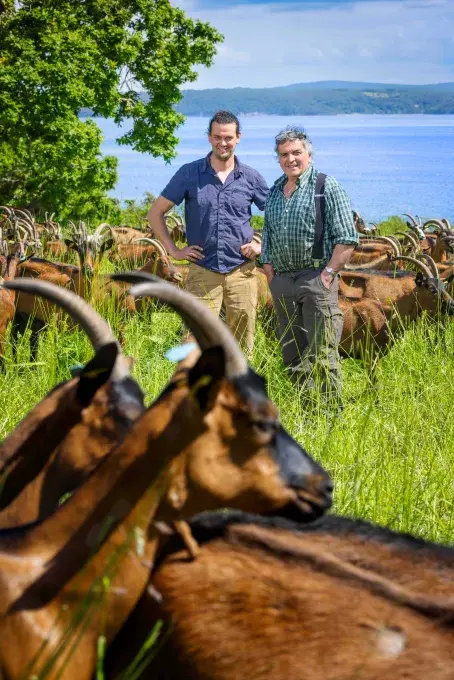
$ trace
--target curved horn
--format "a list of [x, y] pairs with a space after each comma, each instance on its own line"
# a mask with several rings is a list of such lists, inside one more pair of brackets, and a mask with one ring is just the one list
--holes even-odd
[[402, 235], [404, 238], [409, 240], [412, 246], [417, 250], [420, 248], [419, 241], [416, 240], [416, 235], [412, 232], [402, 232], [398, 231], [397, 233], [396, 231], [396, 235]]
[[426, 253], [419, 253], [420, 257], [424, 259], [427, 263], [431, 269], [433, 273], [435, 278], [440, 279], [440, 274], [437, 267], [435, 262], [431, 256]]
[[106, 344], [114, 342], [118, 345], [120, 349], [113, 373], [118, 378], [129, 374], [128, 364], [121, 352], [120, 346], [107, 323], [87, 302], [71, 291], [42, 280], [23, 277], [7, 281], [1, 285], [5, 288], [20, 291], [45, 298], [62, 308], [75, 320], [86, 333], [95, 351], [97, 351]]
[[162, 243], [158, 240], [145, 237], [141, 237], [133, 240], [132, 243], [145, 242], [152, 245], [156, 247], [161, 256], [167, 258], [168, 254]]
[[25, 218], [33, 223], [35, 222], [35, 220], [31, 213], [26, 209], [22, 210], [15, 208], [13, 213], [24, 216]]
[[[196, 338], [202, 350], [210, 346], [220, 345], [224, 349], [227, 363], [226, 376], [231, 378], [243, 375], [248, 371], [247, 362], [236, 341], [228, 328], [213, 312], [194, 296], [160, 279], [153, 279], [153, 283], [140, 283], [132, 287], [129, 293], [135, 297], [150, 296], [168, 304], [177, 311]], [[142, 272], [130, 272], [123, 274], [115, 274], [110, 277], [115, 280], [119, 280], [136, 283], [138, 279], [136, 273], [142, 278]]]
[[442, 231], [440, 232], [446, 233], [447, 229], [446, 224], [444, 224], [441, 220], [434, 218], [426, 221], [423, 226], [423, 230], [429, 226], [433, 225], [438, 227]]
[[165, 223], [169, 220], [174, 222], [174, 226], [172, 228], [180, 227], [183, 226], [183, 222], [181, 218], [177, 215], [173, 214], [169, 214], [164, 217]]
[[412, 263], [421, 269], [427, 278], [429, 279], [433, 278], [432, 274], [428, 267], [424, 263], [417, 259], [410, 256], [401, 255], [391, 258], [391, 261], [399, 260], [403, 260], [408, 261]]
[[449, 231], [453, 230], [452, 229], [449, 219], [445, 218], [442, 218], [441, 221], [442, 222], [444, 223]]
[[4, 210], [10, 218], [13, 213], [13, 210], [10, 208], [6, 206], [0, 205], [0, 210]]
[[391, 261], [389, 257], [389, 253], [385, 253], [384, 255], [381, 255], [374, 260], [367, 263], [355, 265], [350, 264], [344, 265], [344, 269], [350, 271], [364, 270], [373, 269], [378, 265], [379, 265], [386, 261]]
[[413, 215], [405, 213], [402, 214], [412, 220], [414, 226], [417, 226], [418, 224], [418, 223]]
[[382, 236], [378, 236], [373, 239], [379, 242], [383, 242], [388, 244], [392, 246], [393, 251], [396, 256], [400, 254], [401, 250], [400, 249], [400, 243], [396, 240], [398, 239], [393, 239], [392, 237]]
[[94, 235], [96, 236], [100, 236], [103, 231], [109, 231], [113, 238], [113, 234], [111, 225], [107, 223], [101, 223], [95, 230]]

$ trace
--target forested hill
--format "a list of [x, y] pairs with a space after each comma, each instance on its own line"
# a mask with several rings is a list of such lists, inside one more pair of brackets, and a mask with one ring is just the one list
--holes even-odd
[[226, 109], [239, 114], [313, 115], [342, 114], [403, 114], [414, 113], [437, 114], [454, 114], [454, 83], [444, 83], [429, 85], [397, 85], [336, 81], [323, 81], [310, 83], [300, 83], [287, 86], [255, 89], [247, 88], [192, 90], [185, 90], [177, 109], [187, 116], [208, 116], [218, 109]]

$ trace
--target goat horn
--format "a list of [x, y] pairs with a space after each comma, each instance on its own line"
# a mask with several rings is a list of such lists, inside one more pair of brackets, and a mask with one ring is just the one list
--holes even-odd
[[408, 261], [419, 267], [423, 272], [428, 279], [433, 278], [432, 273], [428, 267], [424, 263], [417, 259], [410, 256], [400, 255], [399, 256], [391, 258], [391, 261], [399, 260], [403, 260]]
[[174, 222], [174, 226], [173, 228], [180, 226], [183, 226], [183, 222], [175, 215], [171, 214], [165, 216], [165, 222], [169, 221], [173, 221]]
[[113, 237], [112, 227], [107, 223], [101, 223], [96, 229], [94, 233], [97, 237], [98, 236], [104, 231], [110, 231], [110, 232]]
[[152, 245], [156, 247], [162, 257], [168, 257], [168, 254], [166, 250], [160, 241], [156, 239], [152, 239], [147, 237], [142, 237], [133, 240], [133, 243], [144, 242], [145, 242]]
[[[81, 327], [86, 333], [95, 351], [99, 350], [104, 345], [114, 342], [119, 345], [108, 324], [87, 302], [71, 291], [42, 280], [23, 277], [6, 281], [1, 284], [5, 288], [20, 291], [41, 297], [53, 302], [66, 311]], [[129, 369], [120, 350], [114, 370], [116, 378], [129, 374]]]
[[375, 241], [388, 243], [392, 247], [394, 252], [396, 256], [400, 254], [400, 245], [396, 238], [395, 240], [391, 237], [383, 236], [379, 236], [374, 238]]
[[435, 278], [440, 279], [440, 274], [439, 272], [436, 264], [432, 257], [426, 253], [419, 253], [420, 257], [424, 259], [432, 270], [434, 274]]
[[[248, 371], [247, 362], [236, 341], [228, 328], [213, 312], [194, 296], [162, 280], [157, 277], [153, 278], [153, 283], [143, 283], [144, 277], [142, 272], [130, 272], [123, 274], [115, 274], [110, 277], [115, 280], [119, 280], [136, 283], [130, 290], [130, 294], [136, 297], [150, 296], [168, 304], [176, 310], [194, 335], [202, 350], [212, 346], [220, 345], [224, 349], [227, 363], [226, 376], [231, 378], [243, 375]], [[151, 280], [148, 274], [147, 281]]]
[[441, 218], [443, 219], [441, 220], [446, 226], [449, 231], [453, 230], [452, 229], [449, 219], [445, 218]]
[[0, 210], [4, 210], [10, 218], [11, 214], [12, 216], [13, 211], [12, 209], [6, 206], [0, 205]]
[[405, 213], [402, 214], [412, 220], [414, 226], [417, 226], [418, 223], [413, 215]]
[[416, 249], [417, 250], [419, 250], [419, 243], [416, 239], [416, 236], [412, 233], [414, 232], [402, 232], [398, 231], [400, 232], [396, 232], [396, 235], [402, 235], [406, 240], [407, 238]]
[[34, 223], [35, 221], [33, 217], [29, 211], [25, 209], [24, 210], [16, 209], [15, 207], [14, 212], [16, 215], [21, 215], [31, 222]]
[[446, 224], [444, 224], [441, 220], [434, 218], [426, 221], [423, 226], [423, 230], [429, 226], [433, 225], [438, 226], [443, 233], [446, 233], [447, 229]]
[[384, 255], [381, 255], [375, 259], [367, 263], [355, 265], [350, 264], [344, 265], [344, 269], [350, 271], [364, 270], [373, 269], [378, 265], [388, 260], [389, 253], [385, 253]]

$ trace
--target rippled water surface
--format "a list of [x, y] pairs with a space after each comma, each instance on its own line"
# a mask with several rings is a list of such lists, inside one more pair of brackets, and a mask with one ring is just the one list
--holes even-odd
[[[285, 125], [296, 124], [304, 126], [314, 144], [314, 162], [321, 171], [335, 176], [349, 192], [353, 205], [367, 220], [380, 220], [390, 215], [409, 211], [424, 216], [449, 217], [454, 223], [454, 116], [404, 115], [400, 116], [346, 115], [342, 116], [284, 117], [276, 116], [252, 116], [242, 118], [243, 135], [237, 150], [241, 160], [259, 170], [270, 184], [279, 176], [280, 169], [273, 151], [273, 138]], [[102, 152], [119, 157], [119, 180], [113, 194], [121, 199], [141, 198], [146, 190], [158, 195], [177, 168], [186, 163], [206, 155], [209, 149], [206, 138], [207, 118], [188, 118], [178, 132], [180, 139], [177, 158], [169, 166], [163, 161], [117, 145], [114, 139], [122, 133], [111, 120], [96, 120], [105, 136]]]

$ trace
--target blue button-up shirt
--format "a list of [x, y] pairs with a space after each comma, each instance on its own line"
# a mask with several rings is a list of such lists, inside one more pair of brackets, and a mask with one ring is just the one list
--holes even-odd
[[185, 199], [185, 216], [188, 245], [201, 245], [205, 257], [196, 263], [204, 268], [221, 273], [228, 273], [248, 260], [240, 253], [240, 247], [252, 241], [253, 231], [250, 221], [252, 202], [263, 211], [268, 193], [268, 188], [264, 179], [256, 170], [242, 163], [235, 156], [235, 167], [223, 184], [210, 164], [210, 153], [206, 157], [184, 165], [178, 170], [160, 195], [178, 206]]

